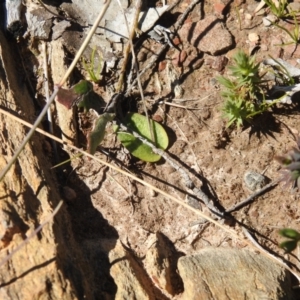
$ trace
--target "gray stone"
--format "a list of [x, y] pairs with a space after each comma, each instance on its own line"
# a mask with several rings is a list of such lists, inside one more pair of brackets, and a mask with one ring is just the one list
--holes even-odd
[[63, 20], [59, 22], [53, 26], [52, 31], [53, 31], [52, 40], [55, 40], [59, 38], [63, 33], [66, 29], [67, 28], [71, 26], [71, 23], [69, 21]]
[[244, 177], [244, 181], [248, 189], [252, 190], [250, 191], [255, 191], [260, 189], [264, 187], [265, 186], [267, 182], [267, 178], [263, 175], [257, 172], [250, 170], [249, 170], [245, 172]]
[[52, 19], [53, 15], [45, 10], [44, 8], [40, 8], [36, 9], [30, 10], [26, 12], [26, 18], [28, 26], [27, 32], [28, 31], [32, 37], [39, 39], [48, 39], [51, 30], [52, 24]]
[[215, 248], [206, 248], [196, 255], [181, 257], [178, 262], [179, 273], [184, 283], [184, 292], [179, 299], [184, 300], [207, 300], [250, 299], [254, 300], [269, 299], [275, 300], [276, 299], [295, 299], [291, 287], [290, 277], [285, 269], [266, 257], [246, 250]]

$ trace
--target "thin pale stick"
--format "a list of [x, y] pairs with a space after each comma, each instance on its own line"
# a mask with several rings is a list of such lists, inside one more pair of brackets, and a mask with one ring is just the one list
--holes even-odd
[[162, 102], [164, 103], [159, 103], [161, 106], [162, 104], [166, 105], [179, 108], [193, 110], [203, 110], [203, 108], [197, 108], [189, 106], [189, 107], [173, 103], [169, 102]]
[[[297, 279], [300, 284], [300, 276], [287, 265], [282, 260], [275, 256], [270, 253], [265, 249], [254, 239], [250, 233], [246, 228], [242, 226], [242, 229], [245, 235], [248, 239], [256, 248], [260, 250], [260, 252], [265, 254], [267, 256], [274, 260], [285, 268], [293, 274]], [[293, 288], [299, 287], [299, 285], [295, 287]]]
[[[49, 79], [48, 72], [47, 53], [47, 46], [46, 42], [43, 42], [42, 44], [43, 56], [43, 64], [45, 80], [44, 83], [45, 93], [46, 99], [46, 103], [49, 102], [50, 93], [49, 92]], [[47, 115], [49, 128], [49, 131], [52, 135], [53, 133], [53, 121], [52, 116], [51, 109], [50, 107], [47, 111]], [[57, 149], [55, 141], [51, 140], [54, 154], [55, 161], [58, 162], [58, 156]]]
[[141, 0], [137, 0], [136, 3], [136, 13], [132, 28], [130, 33], [130, 30], [127, 18], [123, 8], [119, 0], [118, 1], [119, 5], [121, 10], [122, 10], [125, 20], [125, 22], [129, 36], [129, 42], [126, 49], [125, 56], [124, 58], [123, 67], [121, 71], [120, 79], [118, 85], [119, 91], [117, 88], [117, 92], [120, 92], [123, 85], [124, 77], [126, 69], [126, 67], [130, 49], [132, 54], [133, 64], [136, 69], [137, 73], [137, 79], [139, 90], [141, 97], [145, 114], [147, 119], [148, 127], [149, 131], [151, 135], [151, 140], [155, 143], [156, 143], [152, 126], [151, 126], [149, 117], [146, 106], [146, 102], [144, 98], [144, 95], [140, 79], [138, 67], [136, 61], [136, 56], [134, 50], [133, 39], [138, 25], [139, 15], [141, 10], [142, 2]]

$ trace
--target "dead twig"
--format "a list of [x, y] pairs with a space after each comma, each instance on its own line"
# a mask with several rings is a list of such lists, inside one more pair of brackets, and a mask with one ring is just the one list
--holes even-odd
[[137, 0], [136, 3], [136, 13], [131, 31], [130, 33], [129, 30], [130, 32], [128, 21], [125, 13], [120, 2], [118, 0], [121, 11], [122, 10], [125, 20], [129, 36], [129, 42], [127, 45], [125, 53], [124, 61], [119, 79], [118, 85], [117, 88], [117, 92], [120, 92], [124, 83], [124, 80], [126, 68], [130, 50], [131, 50], [132, 56], [132, 63], [134, 66], [136, 70], [137, 74], [137, 79], [139, 90], [144, 108], [144, 111], [147, 119], [149, 131], [150, 131], [152, 141], [155, 141], [153, 130], [149, 119], [148, 112], [146, 106], [146, 102], [144, 98], [144, 95], [140, 78], [136, 57], [134, 50], [133, 41], [134, 36], [137, 29], [139, 19], [139, 15], [141, 10], [142, 5], [142, 1], [141, 0]]
[[141, 13], [142, 2], [141, 0], [137, 0], [136, 3], [136, 10], [131, 31], [130, 31], [128, 23], [125, 12], [124, 11], [121, 4], [119, 3], [124, 16], [129, 35], [129, 42], [126, 47], [124, 53], [124, 58], [122, 67], [116, 89], [116, 93], [120, 93], [124, 84], [124, 79], [128, 61], [130, 52], [132, 52], [129, 50], [133, 49], [133, 45], [132, 40], [134, 39], [138, 25], [139, 17], [140, 11]]
[[221, 211], [214, 205], [213, 200], [208, 197], [205, 193], [195, 186], [189, 175], [190, 171], [183, 166], [181, 165], [172, 158], [171, 158], [169, 154], [161, 149], [158, 148], [146, 139], [139, 135], [138, 133], [131, 130], [126, 126], [122, 124], [119, 126], [124, 130], [133, 134], [133, 135], [151, 148], [153, 152], [163, 157], [174, 169], [180, 173], [185, 182], [185, 185], [187, 189], [191, 190], [194, 194], [196, 196], [208, 207], [211, 212], [220, 218], [224, 218], [225, 214]]
[[[45, 90], [46, 102], [47, 104], [49, 101], [50, 94], [49, 91], [49, 79], [48, 72], [47, 53], [47, 46], [45, 41], [42, 45], [43, 55], [44, 74], [45, 78], [44, 85]], [[52, 115], [50, 107], [49, 108], [47, 111], [47, 115], [49, 127], [49, 131], [52, 135], [53, 133], [53, 122]], [[51, 142], [54, 154], [55, 162], [58, 163], [58, 155], [57, 151], [56, 142], [55, 141], [51, 139]]]
[[270, 183], [265, 186], [261, 189], [257, 191], [251, 195], [246, 199], [226, 210], [226, 213], [232, 213], [232, 212], [237, 210], [251, 203], [255, 198], [272, 188], [276, 186], [279, 182], [279, 180], [277, 180], [275, 181]]

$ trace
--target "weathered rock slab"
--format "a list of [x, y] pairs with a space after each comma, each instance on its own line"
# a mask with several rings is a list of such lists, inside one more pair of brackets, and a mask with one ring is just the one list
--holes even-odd
[[181, 257], [178, 262], [178, 269], [184, 283], [184, 292], [178, 300], [200, 300], [257, 299], [295, 299], [292, 292], [290, 278], [285, 269], [266, 257], [246, 250], [214, 248], [206, 248], [196, 255]]

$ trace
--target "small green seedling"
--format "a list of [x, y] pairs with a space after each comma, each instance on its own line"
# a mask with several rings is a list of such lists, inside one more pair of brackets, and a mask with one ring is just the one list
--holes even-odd
[[[135, 137], [131, 132], [121, 131], [119, 127], [115, 124], [114, 129], [118, 138], [121, 142], [128, 150], [132, 155], [146, 162], [155, 162], [159, 160], [161, 156], [153, 152], [152, 148], [148, 145], [144, 144], [139, 138]], [[111, 113], [105, 113], [98, 116], [94, 123], [93, 129], [88, 137], [88, 153], [94, 154], [98, 146], [102, 141], [104, 137], [106, 129], [106, 125], [115, 118], [115, 114]], [[143, 138], [151, 142], [151, 133], [150, 133], [146, 117], [137, 113], [128, 113], [123, 122], [127, 128], [139, 134]], [[151, 127], [152, 126], [156, 144], [158, 148], [165, 150], [168, 145], [168, 137], [166, 132], [160, 124], [152, 120], [150, 120]]]
[[272, 13], [278, 18], [285, 18], [289, 16], [289, 13], [287, 9], [288, 3], [288, 1], [286, 0], [280, 0], [276, 1], [272, 0], [264, 0], [264, 1], [269, 8]]
[[91, 55], [89, 64], [87, 63], [83, 57], [82, 61], [84, 68], [88, 74], [88, 80], [89, 80], [95, 83], [99, 83], [99, 82], [101, 79], [102, 62], [102, 58], [100, 54], [98, 58], [99, 60], [97, 67], [95, 64], [95, 58], [96, 48], [94, 48]]
[[280, 229], [279, 234], [282, 236], [286, 238], [288, 238], [289, 239], [285, 241], [280, 244], [280, 247], [284, 249], [286, 253], [290, 253], [291, 251], [295, 250], [297, 246], [300, 241], [300, 233], [293, 229], [285, 228], [281, 230]]
[[228, 120], [227, 127], [235, 123], [239, 127], [243, 125], [245, 121], [250, 121], [255, 115], [260, 114], [267, 110], [271, 106], [275, 103], [267, 103], [263, 100], [258, 100], [259, 97], [264, 99], [263, 86], [263, 82], [259, 73], [259, 64], [255, 64], [255, 57], [246, 55], [243, 51], [238, 51], [234, 58], [234, 65], [230, 67], [232, 80], [223, 76], [220, 76], [216, 79], [226, 88], [221, 94], [225, 101], [223, 107], [221, 108], [223, 117]]
[[237, 127], [243, 126], [243, 122], [248, 119], [255, 109], [253, 106], [254, 104], [244, 100], [244, 98], [240, 97], [239, 99], [237, 95], [234, 99], [228, 98], [224, 104], [222, 108], [222, 116], [226, 119], [228, 120], [227, 127], [231, 126], [232, 124], [236, 123]]
[[292, 44], [298, 45], [300, 42], [300, 31], [299, 24], [298, 22], [295, 14], [292, 14], [293, 16], [295, 26], [294, 26], [293, 30], [289, 30], [286, 28], [276, 23], [270, 21], [272, 24], [273, 25], [277, 27], [286, 32], [291, 39], [291, 41], [283, 44], [279, 46], [284, 46]]

